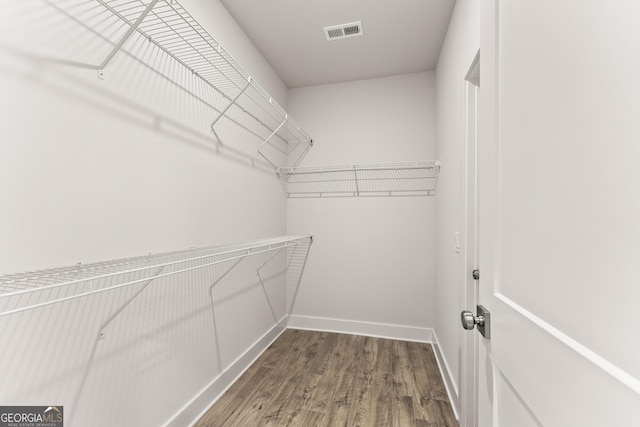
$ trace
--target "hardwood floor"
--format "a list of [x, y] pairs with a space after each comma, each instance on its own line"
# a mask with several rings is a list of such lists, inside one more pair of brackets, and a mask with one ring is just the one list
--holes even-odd
[[389, 426], [406, 427], [458, 427], [430, 344], [417, 343], [343, 334], [294, 330], [286, 330], [196, 424], [197, 427], [231, 426], [244, 427], [272, 426], [321, 427], [385, 427]]

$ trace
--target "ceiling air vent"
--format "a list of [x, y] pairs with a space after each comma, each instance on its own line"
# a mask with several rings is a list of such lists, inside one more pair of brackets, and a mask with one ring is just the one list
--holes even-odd
[[323, 28], [324, 33], [327, 41], [342, 39], [351, 37], [360, 36], [363, 34], [361, 21], [344, 24], [326, 27]]

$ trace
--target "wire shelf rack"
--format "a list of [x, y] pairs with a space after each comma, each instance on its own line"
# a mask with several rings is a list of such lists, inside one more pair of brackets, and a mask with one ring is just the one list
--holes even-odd
[[[11, 315], [121, 289], [134, 289], [139, 292], [153, 281], [203, 269], [222, 264], [231, 265], [231, 269], [246, 257], [262, 254], [270, 257], [284, 250], [292, 250], [292, 254], [304, 254], [305, 261], [313, 236], [292, 236], [260, 240], [252, 242], [207, 247], [118, 260], [0, 276], [0, 318]], [[298, 277], [300, 281], [304, 264], [301, 264]], [[286, 263], [291, 266], [292, 258]]]
[[422, 196], [435, 195], [436, 186], [441, 162], [435, 161], [369, 164], [337, 166], [299, 167], [280, 168], [276, 171], [284, 191], [289, 198], [320, 197], [386, 196]]
[[72, 2], [65, 12], [84, 25], [97, 29], [102, 39], [107, 39], [112, 47], [105, 57], [89, 67], [97, 69], [99, 77], [104, 77], [104, 71], [120, 51], [130, 56], [128, 48], [139, 43], [134, 35], [141, 36], [191, 73], [194, 79], [209, 87], [224, 100], [223, 106], [217, 108], [211, 120], [210, 130], [221, 143], [218, 125], [225, 120], [238, 124], [261, 139], [257, 153], [275, 168], [279, 158], [287, 156], [293, 159], [294, 166], [298, 164], [313, 145], [312, 139], [300, 126], [276, 101], [198, 22], [177, 0], [97, 0], [89, 7]]
[[[74, 425], [96, 425], [94, 413], [95, 402], [106, 402], [111, 407], [125, 407], [138, 397], [136, 393], [158, 385], [157, 371], [179, 369], [174, 379], [179, 382], [186, 363], [200, 375], [213, 369], [223, 375], [245, 350], [244, 345], [253, 345], [253, 333], [278, 329], [293, 309], [313, 239], [308, 236], [289, 236], [150, 255], [119, 260], [0, 276], [0, 334], [4, 348], [12, 350], [0, 352], [0, 364], [3, 368], [3, 380], [0, 384], [0, 396], [9, 401], [27, 401], [35, 396], [45, 401], [54, 396], [62, 396], [71, 409], [65, 416]], [[131, 421], [117, 410], [108, 419], [101, 419], [100, 425], [126, 425]], [[169, 398], [173, 390], [161, 391]], [[151, 407], [157, 400], [147, 402]]]
[[[115, 15], [130, 25], [129, 31], [136, 30], [203, 81], [219, 92], [229, 103], [212, 122], [211, 131], [216, 134], [216, 124], [234, 108], [251, 117], [264, 128], [264, 139], [257, 152], [275, 167], [272, 157], [267, 153], [270, 148], [288, 156], [297, 151], [298, 157], [294, 162], [298, 164], [312, 145], [312, 139], [299, 125], [239, 63], [178, 3], [172, 0], [153, 0], [149, 2], [141, 0], [97, 0]], [[100, 67], [104, 68], [121, 44], [118, 44]], [[285, 146], [275, 143], [274, 138], [284, 142]], [[130, 34], [125, 33], [122, 40], [126, 40]]]

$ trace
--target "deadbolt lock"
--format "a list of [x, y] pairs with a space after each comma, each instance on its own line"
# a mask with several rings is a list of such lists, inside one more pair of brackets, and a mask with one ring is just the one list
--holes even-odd
[[477, 305], [477, 314], [475, 315], [470, 311], [465, 310], [461, 312], [461, 322], [464, 329], [468, 330], [472, 330], [477, 324], [478, 330], [482, 336], [488, 339], [490, 338], [490, 312], [480, 305]]
[[472, 276], [474, 280], [479, 280], [480, 275], [479, 274], [479, 269], [474, 269], [472, 273]]

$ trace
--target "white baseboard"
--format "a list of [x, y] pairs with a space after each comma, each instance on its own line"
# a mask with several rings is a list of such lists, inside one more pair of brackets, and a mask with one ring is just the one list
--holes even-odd
[[309, 330], [350, 334], [419, 342], [432, 342], [433, 329], [406, 326], [354, 321], [314, 317], [289, 315], [287, 328], [296, 329]]
[[452, 408], [457, 419], [460, 420], [460, 398], [458, 388], [454, 380], [448, 365], [441, 351], [441, 348], [435, 331], [432, 331], [432, 344], [436, 358], [447, 392]]
[[238, 379], [255, 361], [282, 333], [286, 329], [287, 321], [286, 315], [281, 321], [276, 324], [214, 379], [190, 401], [173, 416], [163, 427], [181, 427], [194, 425], [206, 412]]

